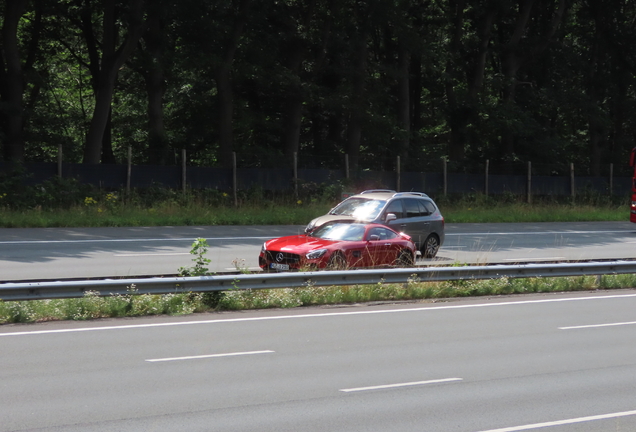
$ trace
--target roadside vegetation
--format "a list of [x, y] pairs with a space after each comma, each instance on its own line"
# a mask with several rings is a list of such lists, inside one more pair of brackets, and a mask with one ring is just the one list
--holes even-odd
[[594, 276], [558, 278], [514, 279], [501, 278], [492, 280], [427, 283], [414, 281], [404, 284], [386, 284], [280, 289], [254, 290], [232, 290], [214, 294], [206, 293], [193, 293], [160, 295], [136, 294], [133, 286], [128, 295], [100, 297], [95, 293], [87, 293], [84, 298], [59, 300], [42, 300], [7, 302], [0, 302], [0, 324], [15, 323], [28, 323], [58, 320], [82, 320], [118, 317], [132, 317], [163, 314], [182, 315], [200, 312], [227, 311], [272, 308], [290, 308], [336, 304], [352, 304], [370, 302], [416, 301], [421, 302], [444, 301], [454, 298], [474, 296], [486, 296], [612, 289], [636, 286], [636, 275], [615, 275], [598, 278]]
[[[101, 191], [66, 180], [55, 180], [38, 186], [3, 189], [13, 192], [0, 193], [0, 228], [145, 226], [305, 224], [317, 215], [323, 214], [339, 201], [344, 185], [322, 187], [303, 185], [298, 196], [270, 193], [260, 190], [241, 191], [236, 200], [229, 193], [215, 190], [191, 191], [186, 192], [156, 188], [128, 193], [124, 191]], [[425, 283], [414, 280], [405, 284], [382, 284], [358, 286], [308, 287], [297, 289], [233, 290], [223, 292], [158, 295], [137, 294], [133, 285], [127, 295], [101, 297], [92, 291], [79, 299], [0, 302], [0, 324], [40, 322], [55, 320], [81, 320], [112, 317], [128, 317], [165, 314], [182, 315], [201, 312], [271, 308], [279, 308], [386, 301], [429, 301], [472, 296], [485, 296], [624, 288], [636, 286], [636, 274], [600, 277], [513, 279]], [[524, 197], [511, 196], [488, 197], [477, 194], [463, 197], [434, 197], [448, 223], [584, 221], [624, 221], [629, 219], [627, 198], [590, 195], [564, 199], [533, 197], [533, 204], [526, 203]], [[178, 269], [181, 276], [196, 276], [209, 275], [207, 254], [208, 246], [204, 239], [195, 239], [192, 246], [193, 266]], [[235, 263], [238, 271], [246, 271], [239, 263]]]
[[[236, 198], [232, 192], [210, 189], [181, 191], [157, 186], [142, 190], [107, 191], [81, 184], [71, 179], [54, 178], [41, 184], [25, 186], [23, 177], [0, 177], [0, 227], [12, 228], [164, 226], [245, 225], [304, 225], [318, 215], [324, 214], [341, 200], [344, 191], [357, 191], [378, 186], [336, 183], [331, 185], [300, 184], [298, 194], [266, 191], [257, 188], [238, 192]], [[431, 193], [448, 223], [587, 221], [624, 221], [629, 219], [629, 196], [613, 196], [590, 193], [573, 197], [533, 197], [530, 205], [525, 197], [511, 194], [495, 196], [476, 194], [456, 196]]]

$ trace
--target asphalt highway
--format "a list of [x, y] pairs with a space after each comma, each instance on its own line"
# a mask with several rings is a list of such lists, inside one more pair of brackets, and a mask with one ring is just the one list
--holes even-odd
[[204, 314], [186, 316], [0, 326], [0, 432], [31, 431], [49, 432], [166, 431], [278, 432], [351, 431], [501, 432], [546, 430], [557, 432], [636, 431], [636, 290], [469, 299], [437, 303], [406, 303]]
[[[279, 236], [302, 233], [304, 226], [207, 226], [201, 227], [101, 228], [0, 229], [0, 281], [9, 281], [109, 277], [128, 277], [152, 275], [176, 274], [180, 267], [193, 265], [190, 251], [194, 238], [206, 238], [210, 247], [206, 256], [211, 260], [209, 268], [214, 272], [224, 272], [242, 269], [258, 270], [257, 258], [262, 244], [265, 240]], [[636, 225], [629, 222], [597, 222], [567, 223], [502, 224], [446, 224], [446, 240], [435, 259], [418, 261], [418, 265], [449, 265], [455, 263], [509, 263], [571, 260], [636, 258]]]

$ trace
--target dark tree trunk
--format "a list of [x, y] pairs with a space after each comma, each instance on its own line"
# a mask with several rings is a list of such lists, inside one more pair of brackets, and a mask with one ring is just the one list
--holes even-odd
[[590, 163], [589, 167], [591, 176], [596, 176], [600, 175], [600, 166], [603, 154], [602, 150], [604, 139], [606, 135], [601, 119], [602, 111], [601, 107], [603, 96], [602, 73], [600, 69], [604, 67], [604, 58], [601, 53], [601, 30], [598, 28], [599, 24], [597, 21], [597, 33], [590, 49], [590, 62], [588, 71], [587, 93], [589, 98], [592, 103], [588, 115], [588, 129], [589, 137]]
[[116, 164], [117, 162], [113, 151], [112, 144], [112, 107], [108, 114], [107, 124], [103, 135], [103, 139], [101, 160], [103, 164]]
[[359, 165], [359, 159], [362, 134], [362, 124], [364, 116], [364, 111], [365, 99], [364, 95], [365, 89], [365, 79], [367, 63], [367, 38], [366, 34], [359, 34], [355, 39], [355, 54], [353, 70], [351, 104], [348, 127], [347, 138], [347, 153], [349, 156], [349, 165], [352, 172], [357, 172]]
[[219, 111], [218, 125], [219, 131], [219, 149], [218, 158], [222, 167], [230, 169], [233, 165], [233, 109], [234, 105], [233, 98], [233, 92], [231, 76], [231, 70], [237, 48], [241, 39], [247, 19], [247, 11], [250, 4], [250, 0], [240, 0], [239, 7], [230, 36], [226, 46], [222, 61], [215, 69], [215, 76], [217, 91], [217, 99]]
[[0, 62], [0, 99], [3, 103], [2, 124], [4, 135], [3, 158], [8, 162], [24, 162], [23, 122], [23, 99], [24, 85], [22, 67], [20, 57], [18, 37], [17, 33], [19, 20], [25, 12], [26, 0], [6, 0], [3, 20], [2, 33]]
[[229, 65], [226, 67], [219, 67], [215, 76], [217, 91], [217, 97], [219, 116], [218, 120], [219, 136], [219, 159], [222, 167], [230, 169], [233, 165], [233, 93], [230, 76]]
[[95, 87], [96, 95], [95, 107], [87, 135], [84, 153], [84, 164], [99, 164], [101, 160], [104, 136], [108, 122], [112, 98], [118, 70], [134, 49], [142, 34], [144, 26], [142, 16], [143, 0], [129, 0], [129, 6], [130, 20], [128, 24], [128, 32], [122, 45], [116, 49], [116, 38], [117, 26], [114, 0], [104, 0], [103, 35], [103, 51]]
[[157, 9], [151, 8], [148, 14], [148, 26], [144, 38], [150, 59], [147, 63], [148, 67], [143, 75], [145, 80], [148, 104], [149, 160], [151, 164], [163, 165], [167, 163], [170, 149], [164, 126], [164, 117], [163, 100], [166, 89], [165, 83], [164, 54], [165, 45], [163, 41], [165, 28], [161, 15]]
[[409, 88], [410, 94], [409, 98], [410, 102], [410, 110], [412, 130], [416, 133], [420, 130], [423, 124], [422, 117], [422, 109], [421, 98], [423, 85], [422, 82], [422, 61], [421, 54], [412, 53], [410, 65], [410, 79]]
[[[560, 0], [556, 9], [552, 13], [552, 17], [545, 34], [539, 35], [536, 42], [524, 51], [521, 48], [523, 36], [527, 33], [532, 10], [535, 0], [521, 0], [519, 13], [514, 30], [502, 52], [502, 66], [507, 85], [503, 93], [502, 104], [505, 110], [511, 110], [515, 102], [515, 96], [517, 85], [517, 73], [522, 66], [528, 64], [544, 51], [552, 40], [561, 22], [567, 6], [567, 0]], [[505, 127], [501, 135], [501, 148], [504, 160], [514, 160], [515, 146], [515, 136], [513, 130]]]
[[287, 56], [285, 66], [293, 76], [290, 83], [286, 86], [285, 110], [283, 119], [284, 149], [285, 156], [288, 161], [293, 162], [293, 154], [298, 152], [299, 148], [302, 117], [302, 105], [303, 99], [300, 78], [300, 71], [302, 63], [302, 58], [303, 48], [301, 43], [298, 39], [294, 39], [287, 44], [285, 51]]
[[455, 91], [455, 84], [459, 79], [459, 75], [457, 63], [461, 57], [460, 49], [463, 34], [464, 18], [465, 0], [451, 0], [449, 3], [449, 20], [451, 23], [451, 37], [449, 58], [446, 63], [446, 77], [444, 83], [448, 106], [448, 116], [450, 129], [448, 147], [448, 155], [451, 161], [462, 161], [465, 156], [465, 130], [466, 126], [465, 113]]
[[363, 122], [367, 105], [366, 91], [367, 65], [369, 30], [375, 7], [377, 2], [368, 2], [365, 7], [355, 8], [353, 21], [357, 23], [357, 32], [351, 36], [352, 50], [351, 96], [347, 130], [347, 139], [346, 152], [349, 156], [349, 165], [350, 169], [353, 173], [357, 172], [359, 167], [360, 149], [362, 142], [362, 134]]
[[299, 151], [300, 136], [302, 119], [302, 99], [300, 96], [300, 88], [297, 93], [287, 99], [287, 106], [285, 118], [285, 134], [284, 138], [285, 144], [285, 153], [287, 160], [293, 160], [293, 154]]
[[406, 162], [407, 157], [410, 145], [411, 129], [411, 119], [410, 108], [411, 104], [410, 97], [410, 82], [409, 78], [410, 66], [410, 53], [400, 40], [398, 48], [398, 65], [399, 67], [397, 121], [403, 135], [399, 140], [398, 154], [401, 158], [402, 163]]

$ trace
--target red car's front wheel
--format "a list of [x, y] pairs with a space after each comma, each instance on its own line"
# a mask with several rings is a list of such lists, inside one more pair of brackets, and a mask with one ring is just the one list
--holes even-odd
[[335, 252], [330, 258], [327, 265], [327, 269], [332, 270], [342, 270], [347, 268], [347, 264], [346, 259], [342, 253], [340, 252]]

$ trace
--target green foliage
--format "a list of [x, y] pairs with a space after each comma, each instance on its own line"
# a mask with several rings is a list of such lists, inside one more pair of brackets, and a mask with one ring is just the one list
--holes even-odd
[[206, 239], [202, 238], [197, 238], [193, 243], [190, 253], [195, 256], [191, 260], [196, 264], [191, 267], [180, 267], [178, 272], [180, 276], [184, 277], [199, 276], [207, 276], [211, 274], [208, 267], [211, 260], [205, 257], [209, 247]]
[[[205, 257], [206, 253], [208, 252], [209, 246], [206, 239], [202, 238], [196, 238], [192, 245], [192, 248], [190, 252], [195, 257], [191, 260], [196, 264], [191, 267], [180, 267], [178, 272], [179, 276], [185, 277], [204, 276], [209, 276], [213, 274], [209, 271], [208, 266], [211, 260]], [[224, 293], [220, 291], [211, 291], [200, 294], [200, 298], [203, 303], [209, 307], [216, 308], [224, 297]]]
[[30, 184], [29, 179], [22, 168], [16, 169], [0, 174], [0, 207], [19, 211], [25, 209], [68, 209], [83, 202], [86, 198], [96, 193], [107, 197], [108, 195], [98, 191], [89, 185], [83, 184], [72, 178], [62, 178], [55, 176], [39, 184]]
[[[148, 29], [118, 72], [104, 147], [104, 163], [124, 162], [131, 147], [134, 164], [180, 164], [181, 149], [186, 149], [189, 166], [217, 165], [224, 160], [222, 118], [231, 118], [232, 146], [242, 167], [290, 167], [296, 151], [301, 168], [341, 168], [345, 152], [350, 154], [354, 174], [369, 169], [392, 169], [399, 154], [405, 171], [438, 171], [440, 158], [446, 157], [457, 172], [479, 172], [488, 158], [492, 173], [504, 173], [520, 162], [533, 161], [536, 173], [564, 175], [571, 161], [593, 175], [604, 175], [602, 167], [615, 163], [617, 171], [627, 171], [626, 154], [634, 145], [636, 104], [635, 55], [630, 48], [636, 41], [633, 25], [636, 9], [631, 2], [566, 2], [564, 11], [548, 1], [534, 6], [526, 19], [520, 19], [521, 9], [512, 3], [476, 1], [459, 8], [453, 1], [360, 3], [352, 0], [313, 3], [305, 1], [253, 3], [246, 11], [231, 3], [188, 1], [146, 4], [145, 16], [160, 21]], [[104, 48], [105, 13], [99, 2], [87, 2], [80, 7], [72, 2], [28, 2], [16, 30], [22, 75], [14, 78], [23, 87], [23, 107], [12, 107], [13, 101], [0, 100], [0, 137], [9, 137], [7, 114], [22, 112], [24, 160], [53, 162], [61, 145], [65, 162], [82, 163], [87, 132], [91, 123], [100, 69], [95, 66]], [[130, 12], [123, 4], [112, 20], [113, 40], [124, 41]], [[317, 190], [311, 185], [297, 185], [310, 195], [303, 199], [326, 199], [338, 194]], [[232, 75], [232, 86], [222, 88], [224, 72]], [[8, 159], [14, 147], [5, 146], [3, 156]], [[215, 43], [202, 44], [202, 33]]]
[[172, 315], [183, 315], [208, 310], [208, 306], [204, 302], [203, 295], [189, 293], [160, 295], [138, 294], [134, 286], [131, 286], [127, 295], [101, 296], [97, 292], [87, 291], [83, 298], [59, 300], [42, 300], [7, 302], [0, 302], [0, 324], [11, 323], [27, 323], [57, 320], [87, 320], [111, 317], [129, 317], [167, 314]]

